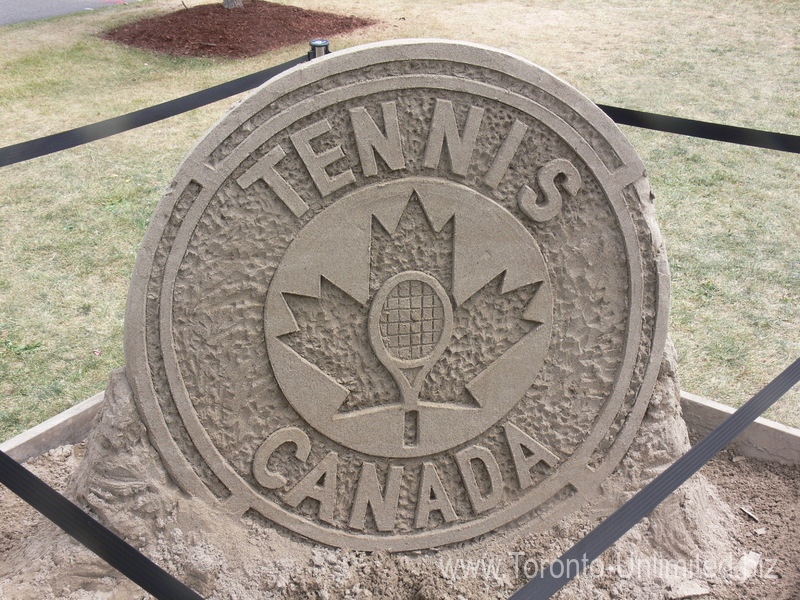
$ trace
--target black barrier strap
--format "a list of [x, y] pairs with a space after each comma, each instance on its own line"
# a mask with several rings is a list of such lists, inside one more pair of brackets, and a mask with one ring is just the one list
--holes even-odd
[[0, 450], [0, 482], [71, 536], [153, 596], [159, 600], [203, 600], [201, 596], [166, 572], [114, 533], [91, 517], [6, 454]]
[[172, 117], [177, 115], [255, 88], [269, 79], [294, 66], [308, 61], [308, 55], [300, 57], [270, 68], [160, 104], [96, 123], [6, 147], [0, 149], [0, 167], [6, 166], [47, 155], [94, 141]]
[[[797, 359], [778, 376], [677, 461], [560, 557], [549, 569], [530, 581], [511, 596], [510, 600], [547, 600], [582, 571], [637, 523], [693, 475], [800, 380], [800, 359]], [[202, 600], [201, 596], [163, 570], [118, 536], [95, 520], [0, 450], [0, 482], [86, 547], [159, 600]], [[557, 575], [554, 567], [559, 564]]]
[[[22, 162], [81, 145], [174, 116], [252, 89], [278, 74], [313, 57], [311, 51], [308, 56], [301, 57], [256, 73], [249, 75], [173, 100], [93, 124], [5, 147], [0, 149], [0, 167]], [[604, 105], [597, 106], [619, 124], [707, 139], [795, 153], [800, 153], [800, 136], [752, 129], [669, 116]]]
[[539, 576], [531, 580], [511, 596], [510, 600], [547, 600], [583, 570], [659, 504], [693, 475], [715, 455], [735, 439], [740, 433], [800, 380], [800, 358], [795, 361], [771, 382], [681, 457], [564, 554]]
[[612, 120], [619, 124], [706, 139], [795, 153], [800, 153], [800, 136], [739, 127], [651, 113], [604, 105], [598, 105]]

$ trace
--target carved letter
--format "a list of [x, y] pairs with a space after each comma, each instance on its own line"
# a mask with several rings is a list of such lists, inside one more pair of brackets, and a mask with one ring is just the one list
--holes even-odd
[[430, 462], [424, 462], [423, 467], [414, 527], [419, 529], [427, 527], [430, 513], [436, 510], [440, 511], [445, 521], [449, 523], [456, 520], [457, 516], [437, 472], [434, 464]]
[[532, 479], [529, 470], [543, 460], [548, 466], [553, 467], [557, 464], [558, 458], [551, 452], [527, 434], [511, 423], [507, 423], [504, 427], [507, 440], [513, 459], [520, 488], [524, 490], [532, 485]]
[[348, 169], [334, 176], [330, 176], [326, 170], [326, 167], [343, 158], [344, 154], [340, 146], [335, 146], [316, 155], [311, 146], [311, 140], [331, 131], [331, 126], [327, 119], [323, 119], [291, 135], [291, 140], [298, 153], [320, 193], [324, 197], [355, 181], [352, 171]]
[[334, 520], [334, 512], [336, 501], [337, 473], [338, 465], [338, 454], [330, 451], [327, 456], [292, 488], [287, 493], [284, 498], [285, 502], [295, 508], [306, 498], [311, 498], [319, 501], [319, 519], [332, 524]]
[[564, 175], [565, 179], [562, 185], [571, 196], [575, 195], [581, 186], [581, 177], [576, 168], [567, 159], [554, 159], [540, 168], [537, 174], [537, 181], [544, 194], [544, 201], [539, 204], [536, 192], [525, 184], [518, 193], [518, 203], [521, 210], [534, 221], [542, 222], [550, 220], [560, 212], [562, 207], [562, 197], [555, 183], [555, 178], [560, 175]]
[[484, 181], [490, 188], [495, 189], [499, 184], [503, 176], [507, 170], [525, 135], [528, 130], [528, 126], [517, 120], [515, 120], [509, 133], [503, 142], [490, 168], [484, 177]]
[[378, 531], [390, 531], [394, 528], [404, 466], [390, 466], [386, 479], [385, 492], [382, 496], [377, 475], [375, 463], [364, 462], [362, 466], [356, 490], [355, 497], [349, 524], [351, 528], [361, 530], [365, 529], [367, 507], [370, 506]]
[[470, 107], [462, 137], [459, 133], [453, 105], [450, 101], [437, 99], [435, 106], [424, 158], [424, 166], [428, 168], [438, 168], [445, 138], [452, 172], [458, 175], [465, 175], [471, 159], [483, 115], [484, 109], [474, 106]]
[[[475, 513], [479, 514], [494, 507], [500, 502], [503, 491], [503, 478], [498, 463], [492, 454], [487, 448], [480, 446], [470, 446], [455, 454], [456, 461], [469, 497], [470, 502]], [[489, 486], [490, 490], [487, 496], [483, 496], [477, 481], [472, 461], [477, 460], [483, 463], [489, 476]]]
[[286, 478], [276, 472], [268, 470], [267, 465], [271, 456], [278, 447], [285, 443], [292, 443], [296, 446], [295, 457], [299, 460], [306, 461], [311, 451], [310, 441], [306, 433], [296, 427], [287, 427], [278, 430], [271, 434], [259, 448], [255, 454], [253, 462], [253, 473], [259, 484], [269, 489], [275, 489], [283, 487], [287, 482]]
[[275, 169], [275, 165], [287, 155], [280, 146], [276, 146], [260, 159], [242, 175], [236, 182], [244, 189], [253, 184], [256, 180], [261, 179], [273, 190], [278, 197], [291, 211], [296, 217], [300, 217], [308, 210], [308, 206], [297, 193]]
[[378, 171], [375, 156], [375, 151], [381, 156], [391, 170], [398, 170], [405, 167], [405, 162], [402, 150], [396, 104], [394, 101], [381, 103], [384, 125], [386, 132], [385, 136], [364, 107], [350, 109], [350, 115], [363, 173], [365, 177], [376, 176]]

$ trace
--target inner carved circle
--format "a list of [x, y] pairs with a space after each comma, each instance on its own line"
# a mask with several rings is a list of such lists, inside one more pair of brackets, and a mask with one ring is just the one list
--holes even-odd
[[[428, 456], [453, 448], [484, 432], [506, 414], [533, 384], [547, 352], [552, 322], [552, 299], [546, 266], [533, 236], [511, 213], [472, 188], [435, 178], [412, 177], [363, 187], [315, 216], [296, 236], [272, 279], [265, 308], [265, 330], [271, 367], [288, 402], [316, 430], [348, 448], [373, 456], [404, 458]], [[346, 327], [349, 335], [346, 345], [328, 342]], [[505, 231], [504, 242], [498, 243], [492, 231]], [[441, 387], [443, 377], [452, 383]]]

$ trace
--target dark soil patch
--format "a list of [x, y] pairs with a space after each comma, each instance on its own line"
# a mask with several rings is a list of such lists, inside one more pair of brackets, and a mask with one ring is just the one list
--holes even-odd
[[325, 38], [376, 23], [367, 19], [308, 10], [259, 0], [247, 0], [241, 8], [225, 9], [221, 2], [201, 5], [161, 16], [134, 22], [102, 34], [102, 38], [147, 50], [181, 56], [240, 58], [249, 57], [285, 46], [318, 38]]

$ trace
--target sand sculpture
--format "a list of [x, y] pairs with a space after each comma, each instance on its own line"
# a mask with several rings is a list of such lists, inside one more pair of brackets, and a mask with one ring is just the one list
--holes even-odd
[[[643, 163], [613, 122], [574, 88], [523, 59], [487, 48], [455, 42], [409, 41], [376, 44], [333, 53], [273, 79], [233, 109], [190, 153], [155, 214], [136, 263], [126, 317], [126, 370], [113, 374], [105, 410], [73, 487], [73, 496], [125, 531], [130, 523], [146, 548], [212, 597], [237, 583], [240, 598], [298, 594], [371, 580], [367, 573], [378, 556], [395, 571], [374, 584], [374, 593], [420, 594], [443, 583], [430, 555], [496, 549], [553, 552], [541, 539], [575, 540], [581, 506], [607, 512], [683, 452], [689, 444], [679, 412], [673, 353], [667, 342], [669, 274]], [[651, 534], [638, 540], [674, 557], [726, 544], [713, 491], [698, 479], [649, 523]], [[469, 597], [492, 596], [523, 583], [512, 578], [471, 590]], [[347, 554], [353, 578], [331, 574]], [[281, 579], [274, 565], [292, 559], [292, 577]], [[197, 548], [216, 558], [203, 567]], [[551, 528], [563, 517], [560, 537]]]

